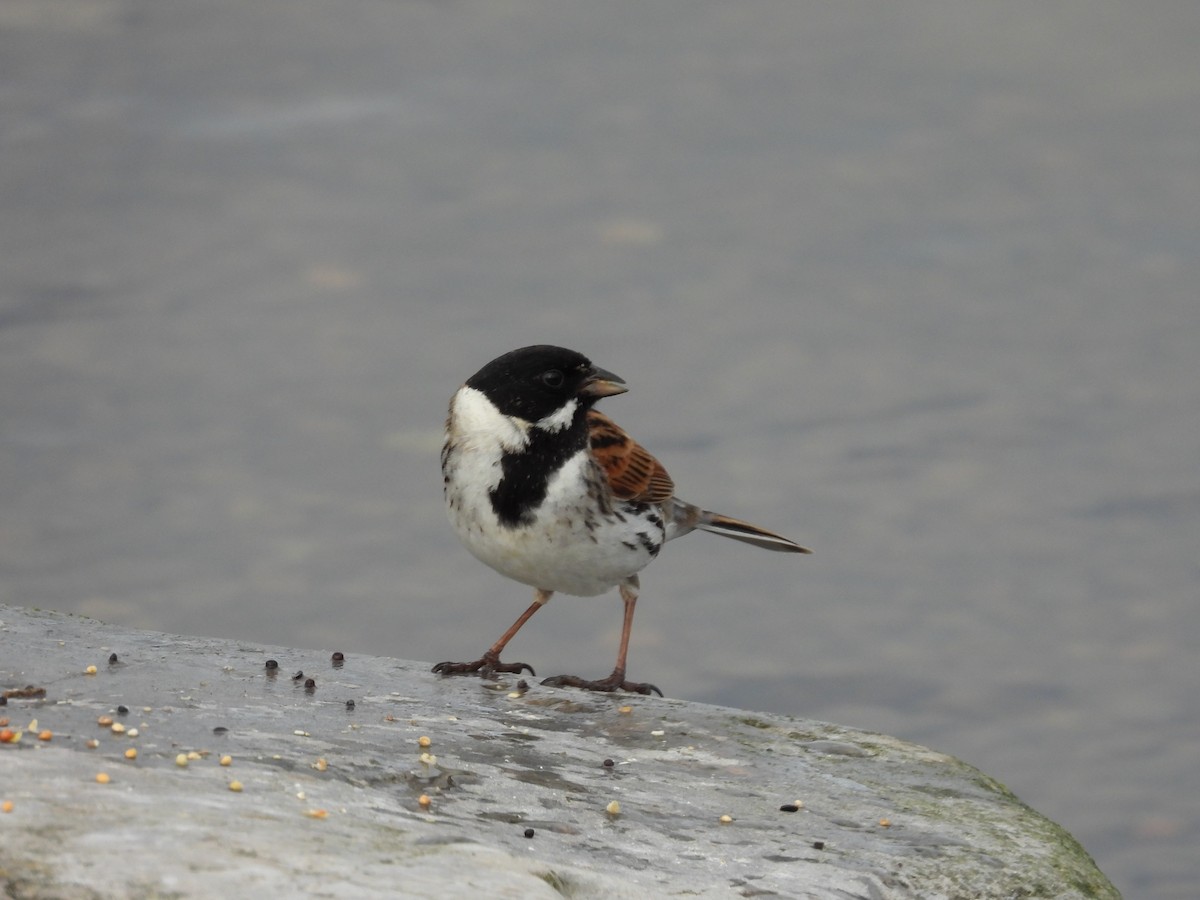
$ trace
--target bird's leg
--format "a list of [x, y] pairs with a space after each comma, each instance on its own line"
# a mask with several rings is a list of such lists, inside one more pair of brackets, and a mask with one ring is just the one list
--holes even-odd
[[552, 591], [536, 589], [534, 602], [523, 612], [513, 624], [479, 659], [472, 662], [440, 662], [433, 667], [432, 671], [444, 675], [472, 674], [477, 673], [485, 676], [494, 673], [520, 674], [527, 669], [530, 675], [535, 675], [533, 668], [525, 663], [502, 663], [499, 658], [500, 653], [521, 628], [552, 596]]
[[624, 619], [616, 664], [613, 671], [607, 678], [591, 681], [570, 675], [555, 676], [541, 681], [543, 685], [562, 687], [574, 687], [589, 691], [612, 692], [619, 690], [648, 695], [653, 692], [663, 697], [661, 690], [652, 684], [631, 682], [625, 680], [627, 653], [635, 607], [638, 597], [638, 580], [635, 574], [620, 585], [619, 590], [624, 606]]

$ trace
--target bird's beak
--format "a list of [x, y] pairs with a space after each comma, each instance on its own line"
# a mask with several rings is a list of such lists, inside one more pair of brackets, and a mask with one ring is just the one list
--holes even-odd
[[619, 376], [597, 367], [593, 367], [579, 390], [579, 394], [584, 396], [598, 398], [624, 393], [628, 390], [623, 381]]

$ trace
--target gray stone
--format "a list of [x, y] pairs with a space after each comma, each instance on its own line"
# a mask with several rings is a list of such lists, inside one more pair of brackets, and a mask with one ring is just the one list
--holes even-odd
[[[555, 898], [784, 896], [810, 898], [1117, 898], [1118, 894], [1075, 840], [990, 778], [958, 760], [888, 737], [823, 723], [656, 698], [596, 695], [503, 681], [436, 677], [425, 663], [350, 655], [339, 668], [326, 652], [134, 631], [59, 613], [0, 605], [0, 681], [10, 697], [0, 713], [21, 737], [0, 747], [0, 799], [13, 805], [0, 819], [0, 886], [12, 897], [382, 896]], [[269, 657], [279, 661], [277, 675], [264, 668]], [[110, 716], [125, 732], [98, 723]]]

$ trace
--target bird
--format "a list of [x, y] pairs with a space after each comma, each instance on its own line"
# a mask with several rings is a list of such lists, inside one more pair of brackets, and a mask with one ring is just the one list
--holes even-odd
[[617, 588], [625, 610], [615, 667], [609, 676], [592, 681], [568, 674], [545, 679], [541, 684], [612, 693], [663, 694], [655, 685], [626, 680], [627, 652], [639, 589], [638, 573], [656, 558], [665, 543], [698, 529], [775, 551], [804, 554], [812, 552], [786, 537], [747, 522], [700, 508], [675, 496], [674, 484], [663, 465], [605, 414], [594, 408], [598, 400], [627, 392], [625, 380], [595, 365], [583, 353], [544, 343], [507, 352], [483, 366], [455, 392], [450, 402], [441, 457], [445, 503], [451, 524], [470, 553], [502, 575], [534, 588], [533, 602], [479, 659], [468, 662], [438, 662], [431, 671], [444, 675], [536, 674], [530, 664], [501, 662], [500, 654], [525, 623], [557, 593], [593, 597]]

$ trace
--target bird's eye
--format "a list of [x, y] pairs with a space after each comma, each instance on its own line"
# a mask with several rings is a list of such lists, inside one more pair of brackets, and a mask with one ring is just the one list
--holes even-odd
[[542, 382], [547, 386], [554, 389], [562, 387], [565, 381], [565, 377], [562, 371], [556, 369], [552, 369], [543, 373], [540, 377]]

